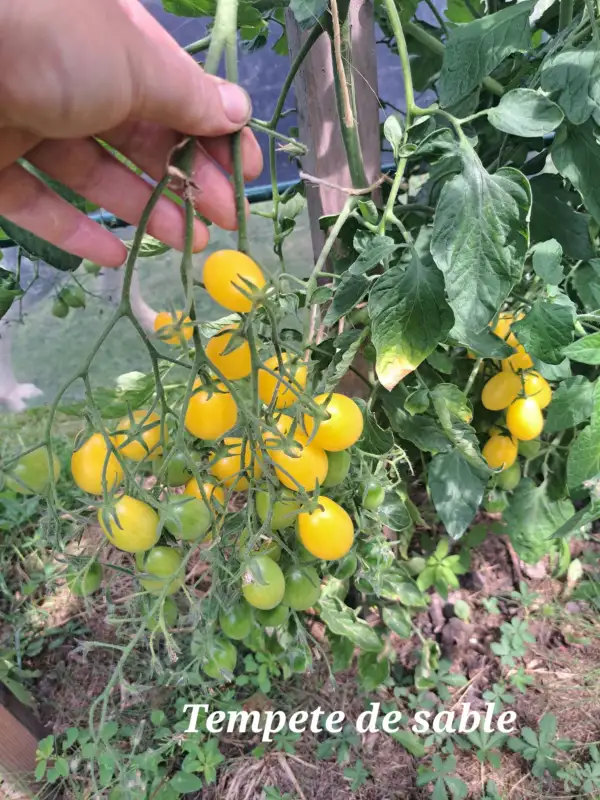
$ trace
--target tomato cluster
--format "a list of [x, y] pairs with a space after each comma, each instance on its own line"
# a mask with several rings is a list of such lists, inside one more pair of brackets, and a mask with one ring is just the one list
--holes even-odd
[[[176, 623], [177, 606], [170, 597], [184, 586], [187, 562], [198, 543], [207, 561], [213, 546], [225, 557], [230, 574], [240, 575], [230, 597], [222, 597], [219, 618], [221, 633], [193, 650], [207, 675], [215, 678], [232, 669], [236, 656], [235, 641], [251, 638], [257, 626], [275, 627], [285, 624], [292, 612], [302, 612], [316, 605], [321, 591], [320, 563], [344, 559], [353, 547], [356, 532], [350, 514], [328, 494], [345, 480], [351, 467], [351, 449], [363, 433], [363, 412], [351, 398], [338, 393], [310, 393], [306, 356], [290, 350], [260, 353], [248, 336], [247, 316], [258, 308], [271, 289], [261, 270], [249, 257], [236, 251], [220, 251], [207, 257], [202, 281], [212, 299], [240, 318], [227, 323], [210, 338], [204, 350], [204, 364], [190, 387], [171, 404], [172, 414], [163, 415], [160, 405], [132, 410], [114, 426], [88, 432], [72, 453], [71, 470], [76, 485], [87, 494], [103, 497], [97, 512], [100, 526], [111, 545], [134, 556], [132, 562], [142, 590], [163, 600], [159, 615], [148, 599], [147, 622], [152, 631]], [[158, 314], [155, 326], [158, 338], [166, 344], [188, 349], [196, 324], [182, 311]], [[102, 572], [89, 564], [85, 571], [71, 573], [68, 583], [77, 594], [87, 594], [99, 588]], [[363, 508], [374, 510], [381, 504], [383, 490], [375, 484], [364, 487]], [[244, 507], [245, 526], [240, 529], [229, 522]], [[344, 572], [356, 570], [356, 561], [343, 560]], [[147, 477], [150, 472], [157, 483], [148, 487]]]

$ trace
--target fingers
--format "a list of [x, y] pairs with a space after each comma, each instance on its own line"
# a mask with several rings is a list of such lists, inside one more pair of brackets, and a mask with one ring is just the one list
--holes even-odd
[[[263, 157], [261, 149], [252, 131], [248, 128], [244, 128], [241, 132], [242, 154], [244, 177], [246, 181], [253, 181], [259, 177], [263, 168]], [[220, 137], [206, 138], [202, 141], [203, 147], [214, 160], [229, 173], [233, 173], [231, 139], [228, 135]]]
[[118, 267], [126, 260], [127, 250], [122, 242], [57, 195], [34, 176], [18, 165], [14, 164], [0, 172], [0, 215], [60, 248], [80, 257], [89, 259], [102, 266], [109, 267]]
[[[120, 218], [136, 226], [152, 193], [152, 188], [145, 180], [128, 169], [99, 144], [90, 138], [77, 140], [45, 141], [28, 154], [27, 160], [50, 176], [97, 205], [110, 211]], [[158, 202], [150, 218], [147, 230], [151, 235], [170, 246], [183, 250], [185, 237], [185, 222], [182, 209], [164, 196]], [[202, 221], [195, 221], [193, 249], [198, 251], [204, 248], [208, 241], [208, 231]]]
[[25, 130], [17, 128], [0, 128], [0, 170], [12, 163], [22, 156], [40, 141], [39, 137]]

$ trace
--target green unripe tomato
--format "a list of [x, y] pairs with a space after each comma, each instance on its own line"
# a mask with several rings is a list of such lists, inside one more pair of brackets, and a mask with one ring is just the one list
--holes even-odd
[[78, 571], [70, 569], [66, 577], [68, 587], [71, 593], [78, 597], [84, 597], [90, 595], [100, 587], [102, 579], [102, 570], [101, 565], [94, 561], [85, 572]]
[[97, 275], [101, 270], [101, 266], [98, 265], [86, 259], [82, 263], [84, 269], [87, 274]]
[[369, 310], [365, 307], [359, 309], [355, 309], [351, 311], [349, 316], [350, 320], [354, 326], [363, 326], [368, 325], [370, 320], [368, 311]]
[[[48, 452], [45, 447], [41, 447], [23, 456], [10, 468], [5, 477], [5, 487], [9, 488], [18, 493], [27, 495], [38, 494], [44, 494], [50, 486], [50, 470]], [[53, 459], [53, 466], [54, 480], [57, 481], [60, 473], [60, 463], [54, 454]]]
[[340, 580], [351, 577], [356, 571], [358, 564], [357, 556], [353, 553], [350, 553], [339, 561], [334, 564], [331, 574], [335, 577]]
[[174, 536], [186, 541], [195, 541], [205, 536], [211, 527], [212, 521], [211, 512], [204, 502], [198, 498], [182, 495], [171, 496], [170, 502], [166, 505], [165, 528]]
[[166, 586], [166, 594], [173, 594], [184, 584], [184, 575], [176, 575], [182, 561], [179, 551], [172, 547], [156, 546], [147, 552], [136, 554], [136, 564], [138, 569], [154, 577], [140, 578], [140, 583], [150, 594], [161, 594]]
[[322, 486], [328, 488], [339, 485], [344, 481], [348, 474], [351, 462], [351, 454], [346, 450], [334, 452], [327, 452], [328, 462], [328, 472]]
[[[272, 531], [278, 531], [293, 525], [301, 508], [301, 504], [298, 500], [294, 492], [284, 489], [280, 494], [278, 499], [274, 503], [270, 526]], [[264, 491], [257, 491], [255, 497], [255, 502], [256, 510], [260, 520], [264, 524], [267, 519], [270, 506], [270, 500], [268, 492]]]
[[215, 637], [211, 643], [208, 652], [203, 661], [202, 668], [206, 675], [216, 680], [229, 680], [234, 671], [237, 660], [237, 649], [232, 642], [224, 637]]
[[363, 487], [362, 504], [365, 509], [369, 511], [375, 511], [381, 506], [385, 498], [385, 489], [380, 484], [375, 481], [370, 481]]
[[282, 604], [280, 604], [271, 610], [257, 610], [255, 613], [256, 618], [259, 623], [265, 627], [277, 627], [284, 624], [287, 620], [289, 615], [289, 608]]
[[177, 487], [182, 486], [188, 482], [192, 477], [191, 471], [187, 468], [185, 455], [182, 453], [169, 454], [169, 458], [166, 468], [163, 466], [167, 456], [158, 456], [153, 458], [151, 462], [153, 473], [156, 477], [160, 476], [160, 480], [162, 484], [170, 487]]
[[66, 318], [70, 310], [68, 305], [58, 296], [53, 303], [51, 311], [52, 315], [57, 318]]
[[249, 635], [254, 623], [252, 609], [244, 600], [229, 608], [221, 610], [219, 617], [219, 624], [224, 634], [229, 638], [235, 640], [243, 640]]
[[505, 491], [512, 491], [517, 487], [520, 482], [522, 473], [520, 465], [517, 460], [513, 465], [500, 473], [496, 478], [496, 483], [499, 488]]
[[315, 568], [310, 566], [293, 568], [285, 574], [285, 590], [282, 603], [297, 611], [304, 611], [313, 606], [318, 601], [321, 591], [321, 580]]
[[526, 441], [519, 441], [518, 446], [518, 451], [524, 458], [529, 459], [535, 458], [538, 454], [541, 448], [541, 441], [537, 439]]
[[86, 302], [86, 295], [84, 290], [78, 285], [76, 284], [65, 288], [61, 293], [60, 297], [65, 304], [71, 308], [75, 309], [78, 308], [85, 308]]
[[282, 551], [279, 543], [271, 539], [259, 539], [252, 550], [249, 550], [248, 537], [248, 529], [244, 528], [240, 534], [237, 543], [237, 549], [242, 555], [241, 560], [244, 560], [251, 556], [260, 555], [266, 556], [276, 562], [280, 560]]
[[[162, 605], [162, 612], [164, 623], [166, 628], [173, 628], [178, 620], [179, 610], [173, 598], [166, 596]], [[152, 632], [160, 628], [160, 609], [155, 615], [147, 614], [146, 616], [149, 630]], [[156, 601], [148, 602], [148, 608], [151, 608]]]
[[483, 505], [486, 511], [490, 513], [501, 513], [508, 507], [508, 499], [503, 491], [492, 490], [485, 496]]
[[283, 573], [278, 564], [266, 556], [256, 556], [248, 562], [242, 578], [242, 592], [247, 602], [254, 607], [265, 610], [272, 609], [281, 602], [285, 591], [285, 581]]

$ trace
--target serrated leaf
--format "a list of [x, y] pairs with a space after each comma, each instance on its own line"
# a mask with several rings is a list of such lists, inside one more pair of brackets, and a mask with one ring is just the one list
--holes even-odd
[[556, 93], [556, 99], [564, 111], [569, 121], [576, 125], [583, 124], [592, 115], [597, 124], [600, 124], [600, 51], [594, 39], [583, 49], [567, 48], [549, 57], [543, 62], [540, 75], [542, 88], [545, 92]]
[[561, 244], [555, 239], [550, 240], [536, 244], [532, 249], [532, 262], [534, 270], [546, 283], [556, 286], [560, 283], [564, 275], [561, 262], [563, 253]]
[[411, 620], [410, 613], [401, 607], [395, 606], [390, 607], [384, 606], [382, 613], [382, 617], [384, 624], [400, 637], [406, 639], [410, 638], [413, 632], [411, 625]]
[[533, 241], [539, 242], [554, 238], [561, 244], [565, 255], [576, 260], [587, 260], [594, 257], [595, 252], [591, 242], [589, 227], [590, 221], [589, 215], [574, 210], [574, 206], [580, 205], [579, 197], [575, 192], [565, 189], [562, 181], [558, 175], [545, 174], [531, 179], [533, 199], [531, 210], [531, 236]]
[[449, 337], [455, 340], [479, 357], [486, 358], [504, 359], [512, 355], [514, 351], [506, 342], [495, 335], [489, 327], [477, 332], [468, 329], [456, 328], [450, 331]]
[[565, 430], [588, 420], [592, 413], [594, 398], [594, 387], [585, 376], [576, 376], [576, 377], [564, 379], [553, 394], [552, 401], [548, 408], [546, 422], [544, 428], [545, 433], [550, 434]]
[[600, 476], [600, 425], [592, 423], [581, 431], [570, 445], [567, 462], [567, 486], [572, 490], [580, 488], [585, 482]]
[[486, 77], [510, 55], [516, 52], [525, 52], [530, 46], [531, 35], [529, 17], [534, 4], [526, 0], [489, 15], [452, 29], [446, 43], [438, 88], [440, 102], [443, 107], [455, 104], [475, 89], [482, 80]]
[[[151, 257], [164, 254], [170, 250], [171, 248], [148, 234], [144, 234], [138, 253], [138, 257], [144, 258], [147, 257]], [[127, 242], [126, 246], [131, 249], [132, 242]]]
[[568, 345], [572, 342], [574, 334], [574, 309], [566, 297], [568, 303], [547, 301], [538, 298], [524, 318], [513, 325], [512, 329], [519, 341], [531, 355], [549, 364], [559, 364], [567, 353]]
[[489, 122], [497, 129], [509, 134], [524, 137], [536, 137], [551, 133], [560, 125], [564, 117], [562, 110], [559, 106], [543, 94], [531, 89], [515, 89], [506, 93], [501, 99], [498, 105], [490, 110], [488, 117]]
[[367, 622], [357, 617], [353, 611], [340, 600], [336, 598], [322, 595], [319, 602], [319, 609], [322, 620], [333, 633], [348, 638], [357, 646], [363, 650], [373, 652], [378, 652], [382, 649], [383, 643], [379, 637]]
[[350, 312], [366, 295], [370, 287], [370, 282], [362, 275], [354, 275], [348, 272], [344, 274], [340, 280], [336, 281], [334, 298], [325, 316], [324, 324], [330, 326], [334, 324], [343, 316]]
[[493, 175], [488, 174], [472, 147], [462, 144], [463, 171], [443, 186], [435, 215], [431, 247], [432, 256], [440, 270], [444, 273], [447, 295], [457, 323], [461, 328], [480, 331], [489, 323], [521, 276], [528, 245], [528, 217], [531, 200], [531, 192], [526, 178], [517, 169], [503, 168]]
[[325, 371], [323, 377], [324, 388], [323, 391], [327, 393], [333, 390], [337, 385], [341, 379], [348, 371], [350, 366], [368, 335], [368, 328], [351, 330], [344, 333], [344, 347], [337, 347], [332, 360]]
[[378, 265], [382, 264], [384, 260], [388, 258], [397, 250], [399, 246], [391, 237], [385, 236], [376, 236], [371, 241], [366, 249], [361, 252], [355, 262], [348, 268], [348, 272], [353, 275], [362, 275]]
[[438, 384], [431, 392], [431, 396], [435, 410], [446, 435], [451, 442], [460, 450], [464, 458], [477, 470], [489, 474], [489, 469], [480, 452], [478, 440], [475, 431], [468, 422], [472, 417], [472, 410], [466, 396], [454, 384]]
[[456, 540], [462, 536], [477, 513], [483, 497], [488, 478], [487, 474], [483, 474], [467, 462], [459, 450], [455, 449], [450, 452], [435, 456], [429, 464], [428, 473], [429, 486], [433, 503], [449, 535]]
[[513, 494], [509, 505], [503, 514], [506, 525], [506, 531], [518, 556], [527, 563], [535, 564], [552, 550], [551, 536], [573, 515], [574, 510], [571, 502], [567, 499], [552, 501], [548, 496], [544, 486], [536, 486], [531, 479], [523, 479]]
[[389, 677], [390, 667], [390, 663], [388, 658], [383, 658], [379, 659], [377, 654], [372, 652], [360, 653], [358, 660], [358, 670], [363, 691], [368, 692], [374, 691]]
[[403, 408], [404, 395], [397, 390], [381, 395], [381, 400], [392, 429], [402, 438], [411, 442], [421, 450], [434, 453], [447, 451], [451, 448], [451, 444], [444, 432], [432, 417], [425, 415], [418, 415], [411, 417]]
[[556, 168], [579, 192], [587, 209], [596, 221], [600, 223], [600, 147], [594, 134], [595, 130], [593, 122], [589, 120], [584, 124], [577, 126], [566, 124], [561, 127], [557, 133], [551, 149], [552, 159]]
[[73, 255], [36, 236], [28, 231], [0, 216], [0, 226], [10, 238], [20, 246], [34, 259], [39, 259], [61, 271], [73, 272], [78, 268], [83, 259]]
[[390, 269], [377, 279], [370, 293], [368, 302], [372, 339], [377, 354], [376, 371], [381, 384], [389, 391], [424, 360], [446, 336], [453, 324], [453, 316], [445, 298], [443, 277], [432, 262], [413, 253], [411, 260], [405, 268], [398, 266]]
[[589, 263], [580, 265], [576, 270], [572, 278], [573, 284], [586, 311], [591, 312], [600, 308], [600, 259], [591, 259]]
[[403, 496], [398, 491], [388, 491], [385, 495], [384, 500], [378, 510], [378, 514], [381, 522], [395, 532], [401, 532], [410, 529], [413, 525], [412, 518], [406, 506]]
[[289, 7], [293, 14], [296, 21], [301, 29], [305, 30], [313, 26], [318, 20], [325, 10], [327, 6], [326, 0], [290, 0]]
[[394, 445], [394, 440], [393, 433], [387, 428], [380, 427], [374, 414], [366, 408], [366, 403], [356, 400], [360, 406], [363, 413], [364, 425], [362, 434], [356, 445], [361, 451], [369, 453], [383, 455], [389, 452]]
[[600, 365], [600, 331], [583, 337], [577, 340], [564, 349], [564, 355], [571, 359], [580, 363], [591, 365]]

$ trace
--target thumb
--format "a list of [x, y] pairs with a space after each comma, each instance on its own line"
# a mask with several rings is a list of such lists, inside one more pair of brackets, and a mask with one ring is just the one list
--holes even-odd
[[185, 134], [196, 136], [217, 136], [234, 132], [244, 126], [251, 117], [251, 103], [248, 95], [241, 87], [205, 73], [201, 68], [136, 0], [120, 0], [120, 4], [141, 35], [130, 39], [131, 52], [129, 60], [133, 71], [133, 101], [132, 116], [164, 125]]

